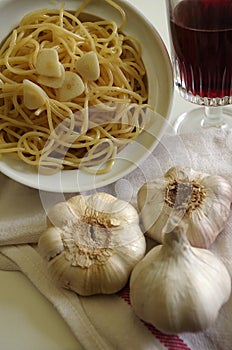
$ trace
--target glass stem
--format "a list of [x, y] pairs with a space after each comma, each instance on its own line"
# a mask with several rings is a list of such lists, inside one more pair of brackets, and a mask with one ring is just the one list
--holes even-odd
[[203, 109], [205, 109], [205, 115], [202, 121], [201, 126], [206, 128], [213, 127], [221, 128], [224, 124], [223, 119], [223, 110], [222, 106], [212, 107], [207, 106]]

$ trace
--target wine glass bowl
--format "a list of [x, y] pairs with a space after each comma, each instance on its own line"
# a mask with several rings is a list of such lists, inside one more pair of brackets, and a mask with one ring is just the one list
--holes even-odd
[[232, 0], [166, 0], [168, 14], [171, 43], [171, 51], [174, 73], [174, 83], [180, 95], [186, 100], [198, 105], [204, 106], [204, 109], [199, 108], [183, 115], [178, 118], [175, 129], [179, 131], [190, 131], [211, 126], [223, 128], [232, 126], [232, 118], [223, 107], [232, 103], [232, 20]]

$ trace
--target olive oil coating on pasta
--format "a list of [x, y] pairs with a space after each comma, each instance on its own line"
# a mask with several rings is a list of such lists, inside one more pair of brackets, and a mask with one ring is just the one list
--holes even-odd
[[[64, 9], [64, 5], [59, 9], [34, 11], [24, 16], [19, 24], [2, 44], [0, 50], [0, 153], [15, 156], [27, 163], [35, 166], [45, 173], [51, 173], [64, 169], [76, 169], [80, 168], [89, 172], [103, 173], [109, 171], [113, 164], [115, 156], [119, 150], [140, 134], [146, 124], [146, 110], [152, 108], [147, 104], [148, 96], [145, 68], [142, 59], [141, 47], [137, 39], [127, 36], [122, 30], [126, 20], [123, 9], [119, 9], [122, 15], [122, 24], [119, 28], [114, 21], [107, 19], [101, 19], [81, 13], [85, 7], [85, 1], [75, 13]], [[64, 67], [64, 72], [73, 72], [79, 75], [84, 85], [84, 91], [79, 96], [63, 101], [59, 96], [59, 89], [43, 85], [44, 78], [39, 75], [36, 67], [38, 55], [45, 49], [52, 49], [57, 51], [59, 63]], [[99, 64], [100, 74], [97, 80], [88, 80], [76, 71], [76, 62], [88, 52], [96, 53]], [[25, 105], [24, 86], [27, 81], [37, 85], [45, 92], [43, 105], [36, 109], [30, 109]], [[92, 167], [102, 165], [97, 171]], [[113, 2], [109, 0], [110, 5], [114, 6]]]

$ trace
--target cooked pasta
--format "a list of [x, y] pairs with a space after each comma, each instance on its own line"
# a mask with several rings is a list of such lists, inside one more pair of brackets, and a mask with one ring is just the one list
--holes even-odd
[[64, 169], [83, 169], [89, 172], [103, 173], [109, 171], [113, 164], [115, 156], [119, 150], [137, 137], [145, 127], [148, 96], [145, 68], [142, 59], [140, 44], [137, 40], [124, 34], [122, 30], [126, 20], [123, 10], [111, 0], [105, 0], [122, 13], [122, 25], [118, 28], [117, 24], [111, 20], [88, 17], [83, 13], [89, 1], [84, 1], [75, 13], [64, 9], [64, 4], [59, 9], [34, 11], [26, 15], [1, 46], [0, 51], [0, 154], [14, 155], [26, 163], [38, 167], [40, 171], [49, 173]]

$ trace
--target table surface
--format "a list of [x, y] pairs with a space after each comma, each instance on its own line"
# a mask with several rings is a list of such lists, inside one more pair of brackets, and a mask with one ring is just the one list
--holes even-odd
[[[65, 350], [79, 350], [76, 339], [71, 332], [68, 327], [52, 306], [34, 287], [21, 273], [0, 271], [0, 337], [1, 349], [6, 350]], [[129, 2], [136, 6], [148, 19], [155, 27], [159, 33], [169, 51], [169, 41], [166, 17], [165, 0], [129, 0]], [[174, 121], [177, 116], [193, 108], [191, 104], [186, 102], [174, 91], [174, 98], [171, 113], [171, 120]]]

